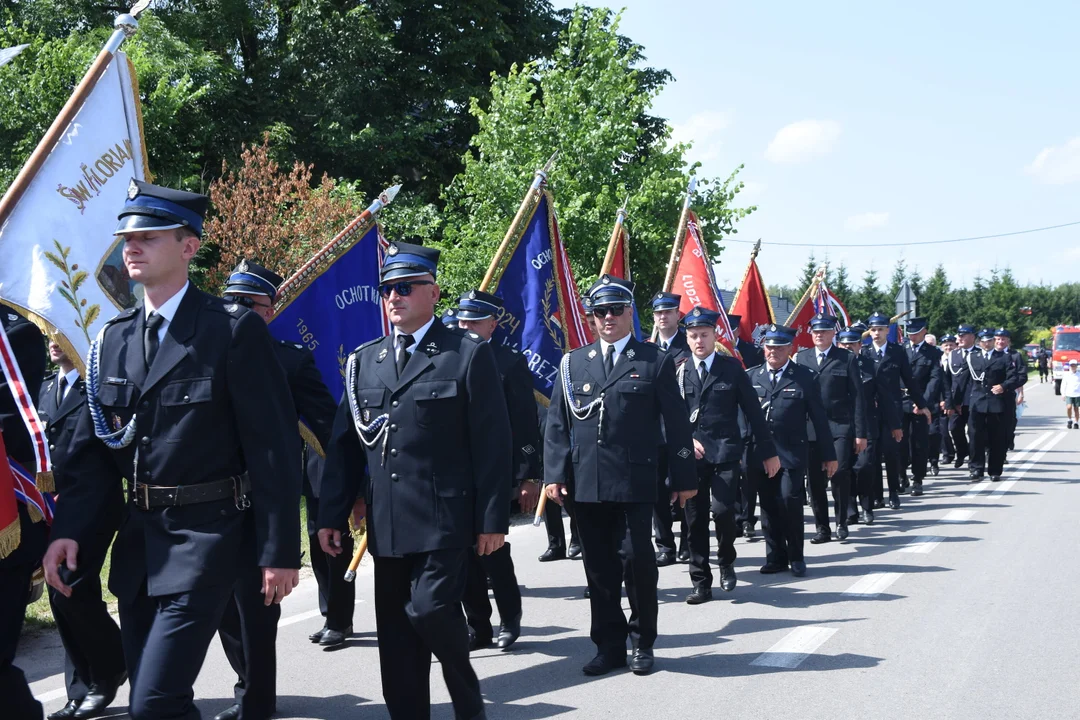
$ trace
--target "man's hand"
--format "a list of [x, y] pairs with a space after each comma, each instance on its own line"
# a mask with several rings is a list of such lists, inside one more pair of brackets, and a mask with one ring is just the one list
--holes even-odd
[[931, 412], [928, 407], [917, 410], [917, 414], [924, 416], [928, 423], [932, 421], [932, 416]]
[[697, 460], [703, 459], [704, 455], [704, 448], [702, 444], [694, 437], [693, 441], [695, 452], [695, 456]]
[[264, 597], [264, 605], [279, 604], [299, 584], [299, 570], [288, 568], [262, 568], [263, 583], [262, 590]]
[[902, 429], [896, 429], [891, 431], [891, 434], [894, 441], [898, 443], [903, 440], [903, 433]]
[[868, 443], [867, 438], [855, 438], [855, 452], [860, 453], [866, 450]]
[[363, 520], [366, 516], [366, 501], [362, 498], [357, 498], [351, 511], [352, 523], [355, 528], [359, 528], [361, 520]]
[[766, 473], [767, 477], [774, 477], [781, 469], [781, 465], [778, 456], [774, 456], [763, 460], [763, 466]]
[[822, 463], [823, 468], [826, 473], [828, 478], [832, 478], [836, 472], [838, 468], [838, 461], [835, 460], [831, 461], [826, 461]]
[[57, 539], [50, 544], [42, 561], [46, 582], [66, 597], [71, 597], [72, 589], [63, 583], [58, 574], [58, 568], [64, 563], [69, 571], [75, 571], [77, 566], [78, 542], [68, 539]]
[[480, 556], [489, 555], [501, 548], [505, 542], [505, 534], [501, 533], [482, 533], [477, 536], [476, 553]]
[[1004, 390], [1003, 385], [997, 384], [999, 385], [995, 385], [991, 388], [991, 392], [995, 395], [999, 395], [1003, 394]]
[[695, 496], [696, 496], [698, 491], [696, 489], [692, 490], [684, 491], [679, 491], [671, 493], [670, 502], [674, 503], [677, 499], [678, 500], [680, 508], [685, 508], [686, 502]]
[[318, 530], [319, 543], [322, 551], [331, 556], [339, 556], [342, 552], [341, 533], [338, 529], [322, 528]]
[[563, 498], [568, 494], [567, 489], [565, 484], [558, 483], [554, 484], [549, 484], [545, 486], [545, 492], [549, 500], [553, 501], [562, 506], [563, 504]]
[[536, 508], [539, 498], [539, 484], [527, 481], [520, 481], [518, 488], [518, 503], [523, 513], [532, 513]]

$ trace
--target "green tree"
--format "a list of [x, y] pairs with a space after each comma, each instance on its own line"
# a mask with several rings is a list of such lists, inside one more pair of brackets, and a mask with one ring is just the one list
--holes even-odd
[[801, 288], [800, 292], [805, 292], [812, 282], [819, 268], [814, 253], [811, 251], [802, 269], [801, 276], [797, 286]]
[[854, 295], [852, 306], [848, 308], [854, 319], [866, 321], [871, 314], [876, 311], [890, 313], [893, 306], [892, 301], [878, 288], [878, 274], [871, 266], [864, 275], [862, 285]]
[[[628, 222], [638, 299], [642, 302], [661, 286], [688, 177], [698, 168], [685, 160], [686, 145], [670, 143], [670, 129], [652, 140], [637, 120], [647, 114], [658, 89], [644, 93], [634, 63], [639, 51], [624, 46], [617, 32], [619, 19], [608, 11], [577, 8], [551, 59], [519, 66], [492, 81], [490, 108], [472, 102], [480, 129], [465, 160], [465, 169], [446, 190], [441, 244], [446, 262], [440, 279], [454, 293], [480, 281], [514, 214], [534, 172], [557, 149], [560, 154], [550, 179], [562, 234], [581, 286], [590, 284], [598, 273], [618, 208], [628, 196]], [[735, 232], [734, 224], [755, 208], [736, 208], [733, 200], [742, 186], [735, 172], [722, 181], [702, 179], [693, 203], [713, 260], [719, 255], [725, 235]]]
[[849, 312], [852, 312], [851, 305], [853, 299], [854, 289], [851, 287], [847, 269], [845, 264], [841, 263], [836, 269], [834, 274], [828, 286], [833, 295], [842, 303]]
[[894, 268], [889, 287], [887, 291], [890, 300], [894, 300], [908, 276], [908, 272], [906, 262], [902, 256], [898, 260]]
[[918, 301], [919, 314], [928, 318], [932, 331], [940, 335], [950, 333], [954, 333], [960, 321], [952, 296], [949, 280], [944, 266], [939, 264], [919, 292]]

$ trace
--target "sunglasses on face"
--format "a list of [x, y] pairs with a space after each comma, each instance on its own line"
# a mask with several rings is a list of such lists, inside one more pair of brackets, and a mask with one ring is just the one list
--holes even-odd
[[253, 309], [257, 307], [264, 308], [270, 307], [273, 303], [267, 303], [265, 304], [256, 302], [253, 297], [244, 295], [238, 296], [226, 296], [226, 300], [233, 303], [238, 304], [249, 309]]
[[608, 306], [598, 307], [593, 309], [592, 314], [596, 317], [603, 318], [610, 314], [615, 317], [622, 316], [628, 305], [612, 305]]
[[402, 281], [390, 284], [382, 285], [379, 288], [379, 292], [384, 299], [389, 299], [392, 293], [395, 292], [401, 297], [405, 297], [411, 294], [414, 286], [425, 285], [433, 285], [433, 281], [427, 281], [420, 280], [416, 281]]

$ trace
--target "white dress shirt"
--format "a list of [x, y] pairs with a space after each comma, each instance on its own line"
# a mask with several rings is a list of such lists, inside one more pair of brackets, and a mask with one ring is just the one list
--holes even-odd
[[613, 346], [615, 353], [613, 358], [612, 365], [616, 364], [619, 358], [622, 354], [632, 335], [628, 333], [626, 336], [614, 343], [609, 343], [601, 339], [601, 351], [602, 357], [606, 362], [608, 347]]
[[398, 337], [408, 334], [412, 336], [413, 340], [412, 345], [407, 348], [407, 352], [411, 355], [420, 345], [424, 336], [432, 326], [435, 320], [434, 316], [416, 331], [412, 333], [405, 333], [395, 326], [394, 331], [394, 341], [395, 355], [399, 344]]
[[144, 296], [144, 318], [149, 318], [150, 312], [155, 312], [164, 319], [158, 330], [158, 338], [160, 343], [164, 339], [166, 332], [176, 313], [179, 305], [188, 289], [190, 285], [190, 281], [186, 281], [184, 285], [181, 289], [158, 308], [154, 308], [149, 296]]

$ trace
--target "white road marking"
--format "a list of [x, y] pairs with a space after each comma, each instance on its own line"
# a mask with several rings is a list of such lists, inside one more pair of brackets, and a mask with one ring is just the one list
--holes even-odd
[[899, 550], [900, 552], [924, 554], [928, 553], [937, 545], [945, 539], [939, 536], [918, 536], [904, 547]]
[[985, 490], [989, 488], [991, 484], [989, 480], [984, 480], [979, 483], [964, 495], [965, 498], [972, 498], [978, 496]]
[[945, 515], [940, 522], [945, 523], [956, 523], [965, 522], [971, 519], [975, 514], [975, 510], [955, 509]]
[[902, 576], [900, 573], [872, 573], [860, 579], [856, 582], [847, 590], [843, 592], [843, 595], [852, 596], [869, 597], [873, 597], [882, 593], [893, 583]]
[[278, 625], [279, 628], [298, 623], [317, 616], [321, 615], [320, 610], [316, 609], [301, 613], [279, 620]]
[[67, 693], [66, 687], [62, 687], [43, 693], [44, 694], [34, 696], [37, 701], [43, 704], [51, 702], [54, 700], [66, 697]]
[[752, 661], [751, 665], [757, 666], [793, 669], [797, 667], [835, 633], [837, 629], [819, 626], [807, 626], [796, 628], [765, 652]]

